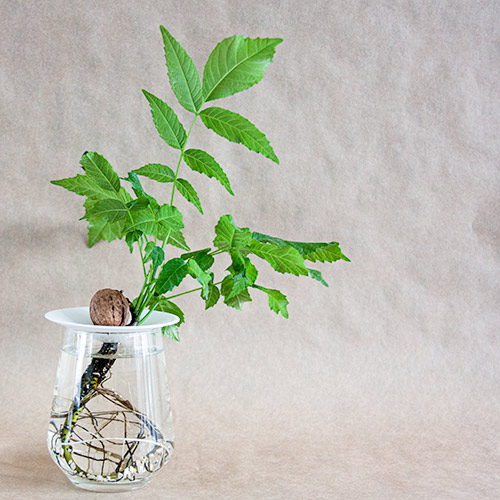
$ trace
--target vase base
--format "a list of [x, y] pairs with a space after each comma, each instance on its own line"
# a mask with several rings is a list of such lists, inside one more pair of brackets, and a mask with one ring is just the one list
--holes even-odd
[[90, 491], [108, 493], [114, 493], [132, 491], [146, 486], [149, 482], [151, 478], [134, 481], [127, 481], [126, 483], [100, 482], [81, 479], [69, 478], [73, 485], [79, 488]]

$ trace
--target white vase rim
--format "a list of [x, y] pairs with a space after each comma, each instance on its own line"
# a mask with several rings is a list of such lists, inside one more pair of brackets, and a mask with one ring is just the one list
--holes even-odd
[[67, 328], [91, 332], [120, 333], [147, 331], [177, 324], [180, 320], [176, 315], [169, 313], [157, 311], [153, 311], [145, 320], [141, 325], [129, 326], [110, 326], [94, 325], [90, 318], [89, 307], [75, 307], [55, 310], [46, 313], [44, 317], [48, 320], [61, 325]]

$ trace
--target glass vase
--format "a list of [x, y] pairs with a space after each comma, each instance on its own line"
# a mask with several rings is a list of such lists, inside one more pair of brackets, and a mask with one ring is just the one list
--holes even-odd
[[126, 491], [145, 486], [170, 458], [173, 452], [174, 440], [172, 415], [166, 375], [166, 365], [163, 346], [162, 327], [175, 324], [179, 319], [170, 313], [152, 312], [144, 324], [137, 326], [113, 327], [92, 325], [87, 307], [53, 311], [46, 314], [46, 318], [65, 327], [64, 339], [60, 354], [48, 434], [48, 446], [51, 457], [74, 485], [91, 491]]

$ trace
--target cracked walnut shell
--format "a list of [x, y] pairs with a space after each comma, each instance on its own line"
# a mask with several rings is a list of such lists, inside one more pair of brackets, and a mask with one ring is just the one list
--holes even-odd
[[126, 326], [130, 317], [130, 308], [128, 299], [119, 291], [107, 288], [99, 290], [95, 293], [90, 302], [90, 318], [95, 325], [116, 326]]

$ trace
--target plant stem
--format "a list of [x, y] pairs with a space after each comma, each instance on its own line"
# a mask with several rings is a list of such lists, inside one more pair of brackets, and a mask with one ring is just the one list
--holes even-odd
[[[185, 295], [193, 292], [198, 291], [203, 289], [203, 287], [197, 287], [197, 288], [187, 291], [173, 295], [166, 297], [166, 299], [170, 299]], [[218, 285], [222, 283], [222, 279], [220, 282], [214, 283], [214, 285]]]
[[[191, 124], [187, 134], [186, 139], [181, 151], [177, 165], [174, 179], [172, 189], [170, 204], [171, 207], [173, 204], [177, 181], [181, 163], [187, 143], [197, 118], [199, 114], [195, 112], [195, 116]], [[172, 231], [169, 228], [167, 235], [162, 244], [162, 248], [163, 250], [169, 238]]]
[[150, 308], [144, 317], [140, 319], [141, 320], [137, 322], [137, 325], [141, 325], [154, 310], [156, 303], [154, 306]]
[[[155, 277], [152, 273], [153, 267], [151, 263], [150, 271], [147, 275], [144, 268], [145, 276], [145, 282], [141, 292], [141, 296], [144, 292], [144, 297], [140, 297], [137, 304], [137, 317], [139, 320], [136, 324], [141, 324], [154, 309], [157, 304], [153, 304], [147, 314], [142, 318], [140, 318], [144, 308], [150, 301], [153, 294], [153, 292], [150, 287]], [[174, 198], [178, 176], [181, 164], [187, 144], [195, 123], [199, 113], [195, 113], [194, 118], [190, 126], [183, 146], [180, 152], [173, 183], [170, 202], [170, 206], [173, 206]], [[170, 228], [164, 240], [161, 248], [163, 249], [168, 241], [172, 231]], [[144, 260], [141, 251], [141, 258], [143, 262], [143, 268], [144, 266]]]
[[139, 318], [142, 313], [144, 308], [147, 303], [147, 292], [150, 285], [151, 287], [151, 283], [147, 284], [147, 277], [144, 283], [135, 308], [135, 312], [136, 320]]
[[186, 139], [182, 148], [181, 151], [177, 165], [176, 169], [175, 176], [173, 183], [172, 190], [170, 205], [172, 206], [173, 204], [174, 197], [178, 175], [180, 169], [180, 165], [183, 158], [184, 152], [189, 138], [199, 113], [195, 113], [195, 116], [191, 124], [187, 134]]
[[147, 274], [144, 260], [144, 256], [141, 243], [142, 236], [141, 239], [138, 240], [138, 246], [141, 259], [141, 260], [144, 276], [147, 280]]
[[212, 251], [207, 254], [212, 256], [220, 254], [226, 252], [226, 250], [222, 250], [218, 249], [220, 250], [214, 250]]
[[154, 285], [155, 276], [153, 273], [153, 266], [152, 262], [150, 268], [142, 289], [140, 298], [138, 301], [136, 309], [136, 316], [138, 320], [144, 309], [148, 304], [151, 298], [152, 292], [153, 291], [149, 289]]
[[[202, 287], [198, 287], [194, 289], [193, 289], [173, 295], [164, 298], [169, 299], [170, 299], [182, 296], [191, 293], [202, 290], [204, 288]], [[154, 311], [154, 307], [150, 308], [152, 309], [149, 309], [147, 314], [137, 322], [137, 326], [143, 323], [150, 314]], [[214, 285], [218, 285], [222, 283], [222, 279], [220, 282], [214, 283]]]

